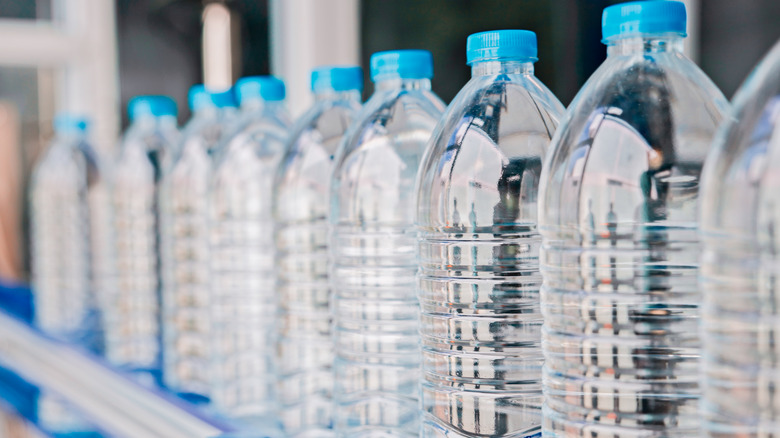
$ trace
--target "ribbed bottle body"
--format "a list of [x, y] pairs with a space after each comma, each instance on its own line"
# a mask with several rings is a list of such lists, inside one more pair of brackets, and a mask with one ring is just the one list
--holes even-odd
[[330, 243], [332, 300], [336, 349], [335, 376], [336, 381], [334, 426], [339, 436], [417, 436], [419, 432], [418, 388], [420, 364], [419, 329], [419, 308], [415, 288], [417, 266], [415, 216], [415, 179], [425, 148], [445, 106], [431, 91], [429, 80], [396, 79], [396, 84], [377, 83], [377, 91], [366, 104], [340, 149], [331, 187]]
[[423, 419], [421, 436], [502, 436], [521, 437], [537, 435], [541, 424], [541, 333], [542, 319], [539, 307], [540, 277], [538, 263], [540, 240], [537, 227], [537, 199], [542, 163], [563, 108], [549, 90], [534, 77], [531, 62], [487, 62], [473, 65], [474, 76], [451, 103], [433, 137], [419, 175], [417, 219], [420, 234], [418, 291], [422, 314], [421, 326], [423, 361], [422, 399]]
[[154, 118], [135, 122], [128, 131], [121, 145], [118, 157], [113, 167], [112, 191], [113, 223], [115, 250], [115, 286], [102, 302], [106, 342], [106, 355], [110, 362], [128, 370], [149, 372], [159, 376], [160, 370], [161, 338], [159, 236], [159, 185], [163, 169], [169, 165], [177, 137], [174, 124], [170, 130], [160, 131]]
[[261, 113], [222, 142], [210, 187], [209, 217], [211, 258], [210, 344], [211, 357], [209, 366], [212, 380], [211, 400], [219, 411], [236, 418], [259, 418], [272, 412], [275, 408], [276, 371], [274, 366], [275, 350], [275, 326], [277, 307], [275, 283], [272, 196], [274, 175], [284, 149], [287, 133], [286, 121], [271, 113]]
[[703, 295], [701, 323], [702, 345], [702, 437], [770, 437], [780, 430], [780, 409], [775, 396], [780, 368], [780, 352], [777, 345], [780, 297], [777, 291], [778, 265], [778, 241], [780, 178], [780, 45], [776, 45], [747, 79], [734, 98], [734, 118], [723, 123], [707, 161], [702, 179], [701, 234], [703, 243], [700, 283]]
[[213, 171], [213, 161], [210, 154], [216, 146], [223, 120], [215, 115], [200, 120], [197, 115], [184, 129], [170, 168], [163, 173], [160, 205], [161, 235], [163, 348], [163, 381], [168, 388], [195, 400], [204, 400], [209, 396], [212, 383], [210, 371], [210, 321], [211, 265], [209, 223], [209, 188]]
[[[110, 206], [105, 195], [108, 188], [94, 150], [86, 143], [82, 134], [70, 132], [63, 134], [59, 133], [36, 166], [31, 178], [30, 195], [30, 211], [31, 267], [35, 325], [48, 335], [99, 353], [103, 350], [102, 324], [98, 302], [111, 284], [110, 255], [110, 234], [106, 229]], [[38, 398], [36, 407], [39, 422], [52, 431], [60, 433], [71, 433], [89, 429], [88, 424], [57, 394], [43, 391]]]
[[78, 138], [60, 138], [55, 140], [36, 167], [32, 177], [30, 192], [31, 212], [31, 225], [32, 285], [34, 290], [35, 314], [35, 323], [41, 330], [65, 340], [84, 345], [94, 329], [95, 298], [92, 279], [89, 192], [90, 172], [97, 171], [82, 150]]
[[608, 59], [594, 74], [572, 104], [555, 138], [542, 183], [540, 212], [543, 243], [541, 261], [544, 284], [542, 289], [545, 403], [545, 436], [587, 436], [604, 433], [630, 437], [690, 436], [698, 433], [698, 368], [700, 349], [698, 331], [700, 295], [697, 283], [699, 249], [697, 211], [700, 172], [714, 132], [728, 105], [720, 92], [696, 66], [682, 55], [680, 37], [625, 38], [610, 46]]
[[348, 99], [321, 99], [299, 120], [292, 130], [288, 144], [276, 175], [273, 206], [275, 223], [275, 237], [277, 272], [276, 284], [279, 307], [277, 350], [278, 387], [277, 391], [280, 408], [280, 416], [285, 432], [291, 436], [310, 434], [332, 436], [332, 408], [334, 351], [331, 331], [330, 290], [328, 279], [328, 235], [329, 181], [333, 167], [333, 156], [344, 134], [360, 107], [358, 94], [353, 97]]

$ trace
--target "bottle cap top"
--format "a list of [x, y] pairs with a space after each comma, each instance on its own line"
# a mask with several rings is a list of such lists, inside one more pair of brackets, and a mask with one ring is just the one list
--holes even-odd
[[313, 92], [332, 91], [349, 91], [354, 90], [361, 91], [363, 88], [363, 75], [362, 68], [358, 66], [324, 66], [313, 69], [311, 76], [311, 88]]
[[190, 109], [194, 112], [206, 107], [218, 107], [216, 108], [232, 107], [236, 107], [234, 95], [231, 89], [221, 91], [207, 90], [204, 85], [195, 85], [190, 88], [188, 98]]
[[476, 62], [494, 60], [514, 60], [534, 62], [538, 60], [537, 55], [537, 39], [534, 31], [511, 29], [505, 30], [488, 31], [472, 34], [467, 39], [467, 64], [471, 65]]
[[175, 101], [171, 97], [160, 95], [145, 95], [143, 96], [137, 96], [131, 99], [128, 104], [128, 113], [131, 121], [136, 119], [137, 117], [148, 116], [158, 117], [163, 116], [177, 116], [177, 106]]
[[283, 81], [273, 76], [252, 76], [242, 78], [237, 81], [235, 87], [237, 99], [240, 104], [247, 100], [256, 99], [267, 101], [280, 101], [285, 99], [285, 86]]
[[602, 19], [602, 32], [603, 42], [617, 36], [628, 36], [652, 33], [674, 33], [686, 37], [686, 24], [687, 18], [685, 5], [679, 1], [656, 0], [654, 1], [642, 1], [623, 3], [610, 6], [603, 10]]
[[371, 57], [370, 62], [370, 67], [371, 79], [375, 82], [388, 78], [399, 77], [403, 79], [429, 79], [433, 77], [433, 61], [432, 54], [426, 50], [399, 50], [395, 51], [387, 51], [374, 53]]

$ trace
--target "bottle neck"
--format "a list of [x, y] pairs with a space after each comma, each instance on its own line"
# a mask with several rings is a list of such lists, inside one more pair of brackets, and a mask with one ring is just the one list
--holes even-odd
[[241, 103], [240, 108], [242, 112], [254, 112], [263, 110], [267, 108], [272, 109], [279, 108], [283, 105], [282, 101], [267, 101], [262, 99], [256, 98], [251, 99], [246, 99]]
[[607, 41], [607, 56], [616, 56], [641, 53], [682, 53], [683, 49], [683, 37], [676, 35], [647, 34], [613, 38]]
[[375, 91], [384, 91], [396, 89], [411, 90], [431, 90], [431, 80], [427, 78], [418, 78], [412, 79], [397, 77], [390, 77], [384, 78], [375, 82]]
[[534, 67], [532, 62], [519, 60], [488, 60], [484, 61], [479, 61], [472, 63], [472, 77], [480, 76], [506, 74], [528, 74], [532, 75], [534, 72]]
[[216, 118], [222, 110], [215, 106], [211, 105], [207, 105], [197, 109], [193, 111], [193, 118]]
[[361, 92], [358, 90], [348, 90], [344, 91], [326, 90], [322, 90], [320, 91], [315, 91], [314, 93], [315, 101], [334, 100], [349, 100], [359, 102], [361, 101]]
[[55, 138], [60, 142], [64, 144], [73, 144], [79, 142], [87, 136], [83, 131], [66, 129], [66, 130], [57, 131], [55, 134]]
[[165, 130], [171, 129], [175, 130], [178, 129], [178, 121], [176, 116], [170, 115], [165, 116], [161, 116], [157, 118], [157, 125], [161, 128]]
[[177, 120], [176, 116], [170, 115], [163, 115], [157, 116], [150, 114], [143, 114], [136, 117], [132, 119], [131, 124], [135, 126], [143, 127], [147, 127], [164, 126], [171, 125], [176, 126]]

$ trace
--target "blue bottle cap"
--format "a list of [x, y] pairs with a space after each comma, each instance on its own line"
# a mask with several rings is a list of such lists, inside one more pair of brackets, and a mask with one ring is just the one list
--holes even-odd
[[506, 30], [487, 31], [473, 34], [468, 36], [466, 44], [467, 48], [467, 64], [470, 65], [476, 62], [494, 60], [512, 60], [532, 62], [537, 61], [537, 39], [534, 31], [510, 29]]
[[353, 90], [362, 91], [363, 87], [363, 75], [362, 68], [358, 66], [323, 66], [313, 70], [311, 76], [311, 88], [313, 92], [332, 91], [349, 91]]
[[83, 116], [74, 114], [60, 114], [55, 117], [53, 121], [53, 128], [56, 133], [85, 133], [89, 127], [89, 119]]
[[157, 117], [166, 116], [177, 116], [177, 106], [175, 101], [171, 97], [160, 95], [145, 95], [143, 96], [137, 96], [131, 99], [128, 104], [128, 112], [130, 120], [134, 120], [138, 117], [147, 116]]
[[433, 77], [433, 59], [431, 53], [426, 50], [398, 50], [396, 51], [387, 51], [374, 53], [370, 59], [370, 69], [371, 79], [375, 82], [388, 78], [399, 77], [403, 79], [429, 79]]
[[285, 99], [285, 86], [282, 80], [272, 76], [253, 76], [239, 79], [234, 87], [239, 105], [248, 99], [259, 99], [267, 101], [280, 101]]
[[604, 9], [602, 16], [602, 41], [606, 43], [611, 37], [637, 35], [649, 33], [671, 33], [686, 37], [686, 24], [687, 18], [685, 4], [675, 1], [657, 0], [655, 1], [642, 1], [617, 4]]
[[197, 111], [205, 107], [211, 106], [219, 108], [230, 107], [236, 107], [234, 95], [231, 89], [220, 91], [207, 90], [204, 85], [198, 84], [200, 85], [195, 85], [190, 88], [188, 98], [190, 109], [193, 111]]

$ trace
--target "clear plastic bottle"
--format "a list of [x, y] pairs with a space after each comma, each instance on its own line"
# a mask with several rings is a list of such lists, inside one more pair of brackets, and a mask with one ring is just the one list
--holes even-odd
[[330, 179], [333, 167], [333, 157], [347, 129], [361, 108], [362, 70], [358, 67], [323, 67], [312, 71], [312, 89], [316, 102], [294, 125], [281, 163], [276, 175], [273, 206], [276, 231], [277, 293], [280, 305], [277, 351], [277, 366], [279, 373], [278, 399], [281, 407], [280, 417], [287, 436], [332, 436], [332, 403], [334, 350], [331, 333], [331, 318], [329, 310], [330, 291], [328, 279], [328, 250], [327, 243]]
[[533, 74], [537, 53], [536, 34], [523, 30], [501, 30], [470, 35], [467, 41], [467, 59], [472, 68], [472, 77], [449, 106], [430, 143], [419, 174], [417, 218], [420, 235], [419, 297], [422, 314], [421, 325], [423, 360], [422, 400], [423, 418], [421, 437], [459, 436], [464, 437], [491, 436], [523, 437], [537, 435], [541, 424], [541, 317], [539, 309], [539, 288], [541, 281], [538, 265], [537, 193], [543, 159], [564, 108], [558, 100]]
[[617, 4], [604, 9], [602, 28], [608, 56], [574, 99], [552, 143], [543, 174], [540, 192], [540, 227], [543, 238], [541, 268], [544, 279], [542, 292], [545, 405], [543, 435], [553, 437], [689, 437], [698, 435], [699, 306], [701, 298], [697, 284], [699, 248], [697, 211], [700, 172], [716, 128], [728, 109], [728, 102], [712, 82], [682, 51], [686, 28], [685, 4], [672, 1], [649, 1]]
[[210, 383], [209, 370], [210, 257], [209, 252], [208, 195], [212, 172], [212, 160], [210, 155], [216, 148], [222, 132], [232, 121], [235, 105], [232, 91], [210, 92], [202, 86], [195, 86], [190, 90], [189, 103], [194, 115], [184, 128], [170, 168], [164, 171], [160, 198], [163, 331], [163, 382], [170, 389], [194, 401], [207, 400]]
[[273, 226], [271, 205], [273, 178], [284, 150], [289, 122], [284, 105], [285, 89], [282, 81], [272, 77], [248, 77], [238, 81], [235, 87], [241, 110], [231, 132], [220, 141], [210, 191], [211, 275], [211, 400], [217, 411], [232, 418], [255, 421], [274, 410], [275, 371], [273, 365], [275, 354], [274, 334], [277, 303], [275, 287]]
[[160, 291], [158, 252], [158, 208], [159, 186], [163, 169], [168, 167], [178, 139], [176, 102], [165, 96], [138, 96], [129, 101], [128, 112], [131, 123], [121, 142], [118, 157], [113, 166], [112, 195], [116, 269], [115, 289], [101, 299], [106, 345], [105, 355], [110, 363], [132, 372], [149, 373], [159, 378], [160, 370]]
[[419, 436], [419, 410], [418, 403], [420, 358], [419, 335], [419, 306], [415, 292], [416, 275], [415, 180], [425, 147], [446, 105], [430, 90], [434, 64], [430, 52], [422, 50], [402, 50], [376, 53], [371, 58], [371, 76], [375, 84], [375, 92], [365, 105], [346, 135], [337, 155], [331, 186], [330, 276], [336, 352], [335, 369], [335, 403], [334, 428], [338, 436], [360, 437], [377, 436]]
[[780, 296], [777, 292], [780, 210], [780, 64], [780, 42], [778, 42], [737, 93], [733, 101], [735, 117], [723, 123], [714, 143], [714, 150], [708, 157], [702, 178], [701, 233], [704, 246], [700, 282], [703, 294], [702, 315], [702, 387], [703, 437], [771, 437], [780, 429], [780, 406], [777, 402], [776, 388], [780, 387], [780, 352], [777, 347]]
[[31, 255], [32, 285], [34, 293], [35, 323], [42, 331], [60, 339], [94, 349], [94, 337], [98, 327], [97, 304], [91, 246], [94, 239], [90, 227], [91, 210], [90, 193], [100, 181], [96, 154], [88, 142], [87, 135], [88, 122], [84, 118], [72, 115], [60, 115], [54, 121], [55, 139], [37, 164], [31, 178], [30, 198], [31, 204]]
[[[34, 323], [42, 331], [58, 339], [76, 344], [98, 353], [103, 349], [98, 303], [99, 287], [107, 284], [104, 273], [94, 259], [105, 254], [96, 252], [96, 248], [102, 248], [106, 237], [100, 233], [104, 228], [92, 222], [104, 217], [97, 213], [107, 210], [105, 205], [97, 205], [97, 201], [106, 201], [103, 192], [106, 186], [96, 153], [88, 141], [88, 123], [85, 118], [73, 115], [60, 115], [54, 121], [55, 138], [33, 171], [30, 189], [31, 215], [30, 220], [32, 285], [34, 293]], [[89, 425], [66, 401], [54, 393], [43, 391], [37, 399], [37, 421], [48, 430], [65, 434], [88, 430]]]

